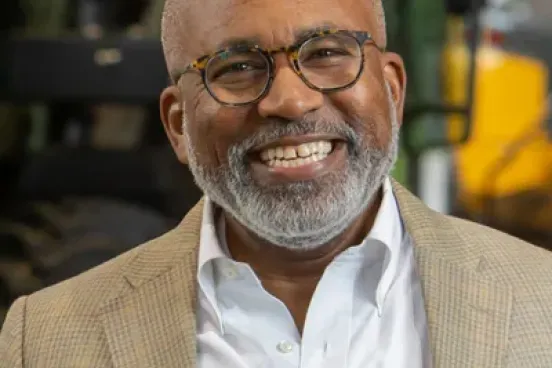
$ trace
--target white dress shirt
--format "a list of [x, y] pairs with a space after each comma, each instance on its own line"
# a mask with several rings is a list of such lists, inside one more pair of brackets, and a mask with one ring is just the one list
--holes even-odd
[[430, 368], [430, 355], [427, 336], [427, 326], [420, 283], [416, 274], [412, 242], [403, 227], [390, 181], [384, 182], [383, 199], [373, 227], [361, 244], [349, 248], [334, 259], [325, 271], [312, 297], [301, 336], [287, 307], [263, 288], [260, 281], [249, 266], [231, 259], [225, 242], [224, 218], [215, 219], [215, 205], [207, 199], [205, 205], [200, 241], [198, 272], [198, 312], [197, 316], [198, 368], [365, 368], [369, 367], [410, 368]]

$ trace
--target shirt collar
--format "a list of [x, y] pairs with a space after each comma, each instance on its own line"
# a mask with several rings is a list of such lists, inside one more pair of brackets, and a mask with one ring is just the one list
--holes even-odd
[[206, 198], [204, 205], [202, 222], [200, 236], [200, 240], [198, 260], [198, 278], [203, 265], [214, 259], [221, 258], [229, 258], [228, 252], [222, 245], [226, 243], [220, 238], [225, 236], [224, 228], [222, 220], [218, 223], [222, 216], [217, 216], [218, 208], [209, 198]]
[[[378, 241], [384, 244], [386, 248], [382, 269], [382, 275], [376, 291], [376, 302], [379, 314], [381, 314], [385, 300], [399, 267], [400, 255], [403, 249], [404, 230], [398, 207], [393, 191], [390, 179], [386, 178], [382, 187], [383, 192], [382, 201], [371, 230], [359, 247], [368, 251], [371, 245], [370, 241]], [[199, 280], [204, 265], [215, 259], [224, 258], [230, 258], [229, 253], [225, 246], [226, 242], [221, 237], [225, 237], [223, 216], [217, 216], [218, 208], [210, 199], [206, 197], [203, 213], [199, 250], [197, 276]]]
[[390, 179], [388, 178], [384, 181], [382, 201], [372, 228], [362, 245], [367, 249], [371, 246], [365, 244], [371, 240], [379, 241], [384, 244], [386, 249], [382, 267], [382, 275], [376, 291], [376, 302], [379, 314], [381, 315], [385, 300], [393, 282], [399, 270], [399, 266], [402, 252], [405, 250], [403, 246], [404, 234], [404, 230], [398, 207]]
[[384, 244], [389, 248], [396, 248], [397, 240], [398, 240], [397, 236], [401, 232], [395, 231], [402, 227], [397, 205], [390, 180], [386, 179], [383, 184], [382, 188], [383, 192], [381, 204], [376, 216], [371, 230], [367, 235], [366, 239], [378, 240]]
[[207, 197], [204, 203], [202, 222], [200, 233], [200, 239], [198, 259], [197, 277], [196, 278], [199, 285], [199, 288], [206, 298], [213, 309], [219, 330], [224, 334], [224, 327], [219, 308], [216, 299], [214, 266], [212, 261], [221, 258], [230, 258], [222, 245], [226, 243], [222, 241], [221, 237], [225, 236], [224, 228], [219, 227], [220, 224], [224, 225], [223, 217], [219, 213], [218, 207], [210, 200]]

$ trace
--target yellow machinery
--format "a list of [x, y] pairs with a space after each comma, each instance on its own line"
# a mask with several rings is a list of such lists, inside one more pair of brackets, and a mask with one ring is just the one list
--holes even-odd
[[[457, 172], [458, 205], [471, 218], [478, 219], [514, 233], [529, 231], [552, 231], [552, 143], [548, 138], [544, 123], [548, 117], [548, 71], [546, 66], [538, 60], [502, 50], [496, 41], [496, 34], [485, 28], [476, 56], [475, 92], [470, 140], [455, 150], [455, 160]], [[443, 71], [447, 103], [464, 104], [467, 94], [467, 80], [470, 54], [465, 39], [463, 23], [460, 19], [452, 18], [449, 24], [449, 37], [443, 60]], [[449, 134], [453, 140], [463, 127], [465, 116], [451, 116], [449, 120]]]

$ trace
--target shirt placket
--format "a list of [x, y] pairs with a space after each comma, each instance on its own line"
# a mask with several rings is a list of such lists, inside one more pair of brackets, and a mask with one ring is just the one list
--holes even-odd
[[283, 303], [265, 291], [254, 273], [248, 266], [235, 264], [226, 260], [218, 263], [218, 295], [223, 323], [227, 332], [235, 335], [236, 340], [254, 338], [263, 351], [256, 351], [250, 353], [266, 359], [266, 364], [261, 366], [283, 368], [300, 368], [301, 347], [293, 319], [291, 315]]
[[302, 340], [302, 347], [301, 368], [324, 368], [347, 367], [347, 359], [349, 350], [352, 327], [352, 313], [354, 285], [353, 281], [358, 267], [356, 262], [335, 262], [327, 269], [316, 290], [309, 307]]

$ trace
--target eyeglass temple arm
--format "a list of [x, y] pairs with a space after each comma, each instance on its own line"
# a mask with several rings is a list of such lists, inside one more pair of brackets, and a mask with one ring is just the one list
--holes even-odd
[[200, 70], [200, 69], [192, 63], [190, 63], [183, 69], [177, 69], [173, 70], [170, 74], [170, 78], [173, 84], [177, 84], [182, 76], [187, 73], [193, 70], [201, 71]]
[[361, 40], [363, 45], [367, 43], [368, 42], [372, 43], [380, 52], [385, 53], [386, 51], [386, 47], [383, 47], [378, 44], [371, 33], [355, 32], [356, 36], [358, 40]]

